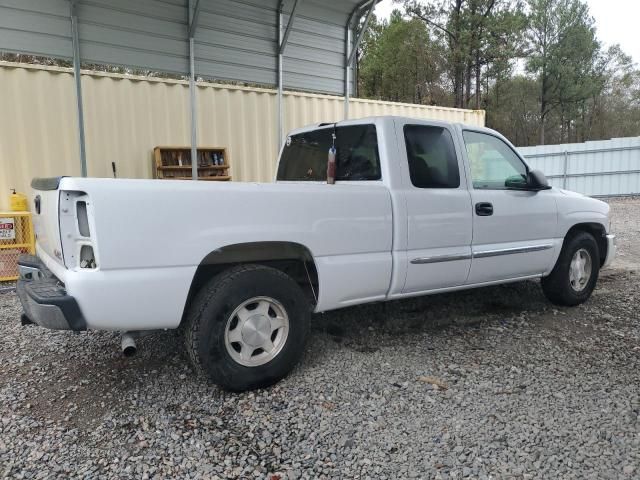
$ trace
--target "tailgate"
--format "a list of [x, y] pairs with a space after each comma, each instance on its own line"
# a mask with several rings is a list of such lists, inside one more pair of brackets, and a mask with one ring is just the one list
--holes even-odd
[[36, 236], [36, 246], [41, 251], [64, 267], [61, 242], [59, 220], [59, 191], [60, 177], [52, 178], [37, 178], [32, 181], [32, 195], [31, 204], [33, 212], [34, 231]]

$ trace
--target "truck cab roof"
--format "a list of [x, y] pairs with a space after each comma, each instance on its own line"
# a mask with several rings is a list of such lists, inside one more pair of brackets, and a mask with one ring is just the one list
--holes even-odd
[[500, 133], [492, 129], [482, 126], [472, 125], [459, 122], [450, 122], [445, 120], [435, 119], [425, 119], [406, 116], [387, 115], [383, 116], [372, 116], [354, 119], [340, 120], [336, 122], [323, 122], [311, 124], [292, 130], [288, 133], [289, 136], [298, 134], [323, 128], [329, 128], [334, 125], [337, 127], [353, 125], [370, 124], [382, 124], [391, 121], [420, 122], [418, 123], [442, 126], [455, 127], [463, 129], [470, 129], [491, 134], [499, 137], [504, 138]]

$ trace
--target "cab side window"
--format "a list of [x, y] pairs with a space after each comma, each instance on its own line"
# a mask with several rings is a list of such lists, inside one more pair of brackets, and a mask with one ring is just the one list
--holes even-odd
[[527, 169], [525, 165], [517, 155], [505, 142], [498, 138], [484, 133], [469, 131], [464, 131], [463, 135], [470, 165], [472, 182], [474, 189], [506, 189], [507, 182], [516, 183], [526, 183]]
[[413, 185], [419, 188], [458, 188], [460, 184], [459, 168], [453, 140], [449, 131], [442, 127], [418, 125], [405, 125], [404, 134], [411, 181]]

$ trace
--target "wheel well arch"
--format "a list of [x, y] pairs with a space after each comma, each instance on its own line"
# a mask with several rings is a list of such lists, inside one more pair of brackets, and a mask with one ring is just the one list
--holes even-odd
[[312, 305], [316, 305], [319, 293], [319, 282], [318, 271], [311, 251], [305, 246], [296, 242], [273, 241], [265, 241], [261, 242], [248, 242], [229, 245], [213, 250], [204, 257], [198, 266], [191, 283], [185, 304], [182, 318], [183, 322], [191, 301], [205, 283], [223, 271], [234, 266], [244, 264], [262, 264], [282, 271], [293, 278], [301, 287]]
[[578, 232], [584, 232], [592, 234], [598, 246], [600, 260], [600, 265], [601, 267], [606, 259], [608, 246], [606, 236], [606, 227], [600, 223], [594, 222], [585, 222], [573, 225], [567, 232], [565, 236], [564, 242]]

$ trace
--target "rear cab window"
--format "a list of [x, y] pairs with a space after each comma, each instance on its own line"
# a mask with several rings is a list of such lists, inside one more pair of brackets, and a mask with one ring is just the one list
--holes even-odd
[[[326, 181], [327, 166], [329, 150], [333, 142], [332, 137], [335, 127], [331, 126], [289, 136], [281, 154], [276, 181]], [[381, 172], [376, 127], [372, 124], [361, 125], [343, 126], [335, 128], [336, 140], [336, 181], [368, 181], [381, 179]]]

